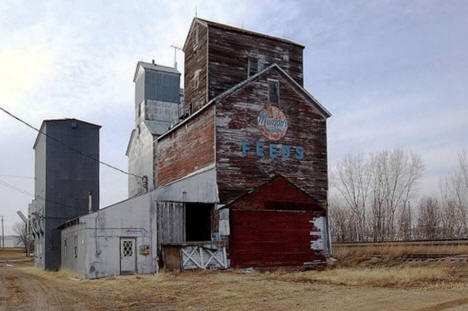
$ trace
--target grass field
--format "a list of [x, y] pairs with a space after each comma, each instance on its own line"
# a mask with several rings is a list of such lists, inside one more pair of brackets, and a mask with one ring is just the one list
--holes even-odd
[[26, 257], [26, 255], [23, 249], [19, 248], [0, 248], [0, 260], [17, 259], [21, 259]]
[[[44, 272], [27, 263], [0, 266], [0, 284], [2, 280], [2, 268], [6, 292], [16, 293], [10, 299], [6, 298], [12, 309], [40, 309], [46, 306], [54, 306], [58, 309], [103, 310], [113, 309], [120, 310], [328, 310], [334, 311], [357, 310], [361, 311], [380, 310], [412, 310], [417, 311], [468, 310], [468, 263], [451, 261], [407, 263], [393, 259], [399, 256], [418, 252], [425, 253], [464, 253], [464, 248], [445, 249], [388, 247], [375, 249], [357, 247], [351, 249], [335, 249], [339, 262], [334, 268], [323, 271], [288, 272], [284, 271], [248, 272], [242, 270], [185, 272], [177, 274], [162, 271], [155, 275], [110, 277], [97, 280], [81, 280], [73, 273], [65, 271], [55, 272]], [[360, 264], [369, 260], [376, 253], [388, 258], [377, 265]], [[2, 290], [0, 285], [0, 303]]]
[[77, 301], [86, 301], [86, 308], [99, 310], [111, 307], [116, 309], [127, 310], [155, 309], [162, 310], [330, 310], [446, 310], [435, 306], [443, 303], [462, 308], [449, 310], [464, 310], [462, 306], [468, 306], [466, 294], [468, 290], [468, 264], [455, 266], [445, 265], [405, 265], [396, 267], [374, 268], [339, 268], [325, 271], [287, 272], [282, 271], [246, 273], [242, 270], [186, 272], [178, 274], [162, 272], [156, 275], [111, 277], [97, 280], [78, 280], [74, 274], [62, 271], [57, 273], [44, 272], [32, 267], [23, 266], [19, 269], [26, 274], [42, 280], [58, 289], [65, 298]]

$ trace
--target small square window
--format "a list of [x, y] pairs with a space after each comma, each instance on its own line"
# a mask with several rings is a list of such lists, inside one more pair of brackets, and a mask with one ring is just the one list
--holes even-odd
[[275, 80], [268, 80], [268, 85], [269, 103], [272, 104], [278, 104], [279, 100], [279, 81]]
[[248, 75], [249, 77], [258, 73], [258, 59], [255, 57], [249, 57], [248, 60]]

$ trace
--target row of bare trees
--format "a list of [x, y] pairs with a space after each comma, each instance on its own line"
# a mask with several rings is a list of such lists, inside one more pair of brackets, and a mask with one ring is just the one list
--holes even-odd
[[420, 156], [398, 148], [388, 151], [373, 153], [366, 157], [361, 154], [347, 155], [344, 160], [331, 170], [330, 179], [329, 213], [333, 238], [337, 241], [374, 241], [397, 240], [459, 238], [468, 237], [468, 160], [465, 152], [460, 152], [458, 166], [455, 171], [440, 181], [440, 195], [418, 198], [416, 190], [418, 182], [422, 176], [424, 167]]

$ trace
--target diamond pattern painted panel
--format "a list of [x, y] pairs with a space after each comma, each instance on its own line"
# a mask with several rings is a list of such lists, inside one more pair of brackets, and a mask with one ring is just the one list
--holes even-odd
[[123, 255], [124, 257], [128, 257], [133, 256], [133, 242], [131, 241], [123, 241]]

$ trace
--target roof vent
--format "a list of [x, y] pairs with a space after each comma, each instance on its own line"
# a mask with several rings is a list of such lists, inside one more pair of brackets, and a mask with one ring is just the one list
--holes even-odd
[[155, 61], [156, 60], [152, 59], [152, 64], [155, 65], [156, 65]]

